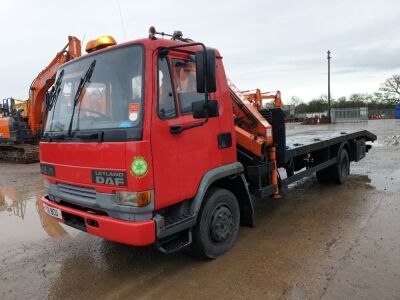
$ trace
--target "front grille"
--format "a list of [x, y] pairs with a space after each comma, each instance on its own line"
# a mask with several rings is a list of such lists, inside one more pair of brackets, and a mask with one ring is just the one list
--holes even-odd
[[80, 197], [90, 199], [96, 199], [96, 192], [94, 188], [89, 188], [67, 184], [57, 183], [58, 190], [63, 193], [71, 195], [76, 197]]

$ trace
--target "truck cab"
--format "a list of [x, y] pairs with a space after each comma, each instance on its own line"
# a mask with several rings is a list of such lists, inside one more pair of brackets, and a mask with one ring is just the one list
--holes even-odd
[[[43, 199], [45, 210], [61, 222], [107, 239], [136, 246], [155, 244], [165, 253], [193, 242], [192, 229], [205, 197], [211, 197], [210, 188], [218, 182], [227, 181], [244, 195], [240, 204], [236, 203], [234, 212], [224, 208], [221, 213], [216, 212], [213, 216], [226, 218], [226, 223], [214, 225], [229, 227], [217, 230], [219, 235], [218, 246], [227, 241], [231, 245], [236, 235], [241, 207], [251, 220], [252, 209], [246, 185], [241, 175], [243, 168], [237, 159], [232, 106], [222, 60], [217, 50], [207, 49], [199, 43], [190, 43], [175, 39], [168, 40], [151, 37], [119, 45], [112, 45], [100, 50], [91, 49], [90, 53], [63, 65], [59, 70], [48, 113], [40, 148], [41, 169], [48, 194]], [[221, 250], [207, 256], [218, 256]]]

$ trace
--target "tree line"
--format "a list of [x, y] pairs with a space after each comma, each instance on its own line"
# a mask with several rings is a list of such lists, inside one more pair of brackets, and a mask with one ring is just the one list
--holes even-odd
[[[400, 75], [396, 74], [385, 80], [380, 86], [378, 91], [373, 93], [355, 93], [347, 97], [343, 96], [338, 98], [331, 97], [331, 107], [336, 108], [368, 107], [368, 109], [392, 109], [396, 104], [400, 104]], [[323, 112], [328, 110], [328, 96], [325, 94], [317, 98], [312, 100], [307, 103], [295, 95], [291, 99], [289, 104], [295, 106], [295, 112], [300, 113]]]

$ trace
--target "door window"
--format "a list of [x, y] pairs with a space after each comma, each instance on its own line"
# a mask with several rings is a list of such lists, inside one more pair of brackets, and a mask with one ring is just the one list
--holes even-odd
[[173, 59], [174, 78], [176, 85], [176, 89], [179, 101], [180, 106], [180, 110], [182, 114], [187, 114], [192, 113], [192, 103], [204, 99], [204, 93], [197, 93], [196, 78], [196, 66], [194, 61], [188, 60], [177, 59]]
[[158, 114], [160, 118], [165, 119], [176, 117], [177, 113], [176, 112], [176, 108], [172, 83], [168, 63], [167, 57], [160, 57], [158, 61], [158, 69], [159, 67], [158, 76]]

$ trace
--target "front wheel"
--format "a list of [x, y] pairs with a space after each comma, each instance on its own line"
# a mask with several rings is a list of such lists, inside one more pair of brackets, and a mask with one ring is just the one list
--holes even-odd
[[213, 189], [208, 192], [198, 216], [197, 223], [194, 229], [193, 238], [193, 246], [195, 251], [201, 256], [209, 259], [213, 259], [223, 254], [231, 248], [235, 242], [239, 228], [240, 222], [240, 210], [238, 202], [233, 193], [225, 189]]

